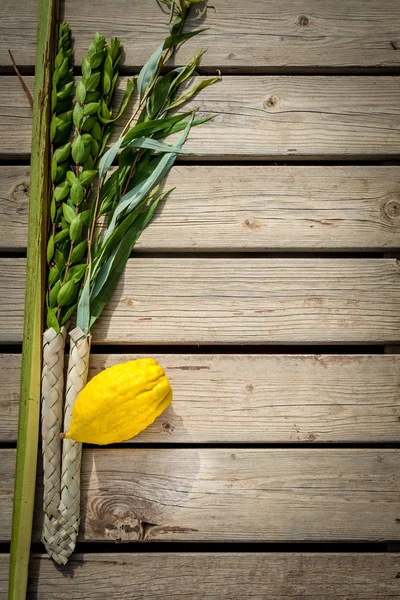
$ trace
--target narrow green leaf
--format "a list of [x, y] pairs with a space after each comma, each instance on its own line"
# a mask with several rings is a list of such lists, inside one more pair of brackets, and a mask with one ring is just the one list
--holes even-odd
[[142, 100], [146, 92], [153, 83], [157, 74], [159, 67], [160, 60], [164, 49], [164, 45], [160, 45], [150, 58], [148, 62], [144, 65], [139, 74], [137, 82], [139, 96], [140, 100]]
[[88, 335], [90, 328], [90, 298], [91, 276], [91, 265], [89, 262], [87, 276], [78, 304], [77, 313], [77, 325]]
[[47, 263], [50, 264], [52, 260], [54, 253], [54, 244], [55, 242], [54, 235], [51, 235], [49, 238], [47, 246]]
[[220, 73], [218, 76], [201, 81], [193, 86], [188, 90], [182, 94], [168, 106], [168, 110], [174, 109], [185, 103], [203, 89], [219, 81], [221, 77]]
[[[104, 240], [109, 238], [116, 226], [118, 217], [133, 209], [144, 198], [161, 182], [172, 167], [176, 159], [177, 153], [169, 153], [164, 155], [150, 176], [144, 181], [127, 192], [120, 200], [114, 212], [111, 220], [107, 228]], [[192, 117], [187, 123], [185, 129], [176, 143], [177, 148], [182, 148], [187, 138], [193, 122], [193, 114]]]
[[191, 152], [182, 148], [177, 146], [173, 146], [148, 138], [142, 137], [132, 140], [129, 144], [130, 147], [147, 149], [152, 150], [169, 153], [190, 154]]
[[103, 155], [100, 161], [99, 166], [99, 177], [103, 177], [109, 169], [118, 153], [124, 138], [119, 138], [117, 142]]
[[155, 118], [158, 114], [166, 105], [168, 101], [169, 91], [171, 87], [173, 80], [176, 79], [177, 75], [176, 71], [174, 70], [159, 78], [147, 102], [147, 112], [150, 120]]
[[[101, 314], [125, 267], [133, 248], [141, 234], [152, 218], [160, 200], [166, 196], [169, 192], [165, 192], [154, 199], [140, 216], [134, 220], [124, 236], [114, 250], [107, 262], [103, 267], [103, 272], [100, 271], [93, 292], [93, 299], [91, 305], [90, 329]], [[100, 286], [100, 280], [104, 282]]]
[[[162, 135], [156, 134], [155, 135], [156, 138], [161, 137], [165, 137], [179, 132], [186, 128], [186, 123], [188, 122], [181, 122], [183, 123], [178, 123], [174, 125]], [[216, 115], [211, 115], [209, 116], [200, 118], [200, 119], [193, 120], [192, 127], [202, 124], [215, 118]]]
[[[190, 111], [175, 116], [152, 120], [136, 125], [128, 131], [128, 132], [124, 137], [121, 147], [123, 148], [129, 145], [130, 141], [138, 137], [147, 137], [157, 132], [163, 133], [164, 131], [168, 131], [172, 125], [181, 121], [192, 113]], [[183, 127], [186, 128], [186, 122]]]
[[167, 37], [165, 41], [163, 46], [163, 50], [167, 49], [172, 48], [205, 31], [207, 31], [207, 28], [203, 28], [205, 29], [196, 30]]

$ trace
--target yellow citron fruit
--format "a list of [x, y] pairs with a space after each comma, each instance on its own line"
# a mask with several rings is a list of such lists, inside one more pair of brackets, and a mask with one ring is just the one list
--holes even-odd
[[101, 372], [92, 379], [80, 393], [74, 405], [70, 427], [69, 431], [65, 434], [65, 438], [77, 441], [101, 445], [122, 442], [138, 434], [152, 423], [165, 409], [172, 402], [172, 390], [164, 371], [154, 359], [148, 358], [130, 361], [113, 366]]

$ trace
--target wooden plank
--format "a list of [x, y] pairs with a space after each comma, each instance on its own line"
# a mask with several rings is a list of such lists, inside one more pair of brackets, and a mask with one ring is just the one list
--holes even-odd
[[[174, 391], [173, 403], [154, 424], [131, 441], [135, 443], [229, 443], [362, 442], [400, 442], [399, 400], [400, 372], [400, 355], [327, 355], [323, 356], [303, 355], [185, 355], [151, 354], [165, 369]], [[0, 389], [0, 441], [16, 442], [20, 357], [16, 355], [0, 355], [0, 371], [2, 375], [2, 385]], [[92, 354], [90, 377], [116, 363], [134, 359], [140, 355]]]
[[[291, 541], [400, 540], [398, 519], [400, 507], [399, 487], [400, 455], [399, 450], [346, 449], [216, 449], [194, 448], [160, 449], [130, 448], [118, 449], [106, 448], [84, 450], [81, 478], [82, 496], [81, 540], [90, 541]], [[0, 506], [2, 517], [0, 524], [0, 540], [9, 540], [14, 450], [1, 450]], [[39, 539], [41, 528], [41, 485], [39, 481], [38, 488], [35, 541]]]
[[10, 541], [11, 537], [11, 528], [13, 501], [15, 465], [16, 453], [15, 449], [0, 449], [0, 512], [1, 516], [0, 523], [0, 542], [6, 541]]
[[[314, 249], [341, 250], [369, 249], [374, 250], [395, 248], [399, 246], [400, 224], [400, 168], [396, 166], [379, 167], [349, 166], [344, 167], [252, 166], [227, 167], [221, 166], [176, 166], [167, 179], [166, 187], [175, 188], [159, 211], [159, 216], [143, 234], [136, 248], [153, 251], [173, 250], [177, 251], [310, 250]], [[0, 167], [0, 250], [23, 250], [26, 246], [29, 182], [29, 173], [24, 166]]]
[[[273, 160], [285, 158], [325, 160], [330, 159], [386, 159], [399, 157], [400, 137], [400, 78], [390, 77], [264, 77], [224, 77], [221, 82], [202, 91], [201, 96], [188, 103], [187, 109], [200, 108], [200, 115], [218, 114], [214, 120], [192, 130], [186, 147], [197, 154], [192, 160], [211, 159], [269, 159]], [[30, 107], [16, 77], [2, 77], [0, 81], [0, 103], [3, 117], [0, 124], [1, 146], [0, 157], [27, 158], [30, 148]], [[27, 78], [27, 84], [32, 85], [31, 78]], [[122, 122], [116, 133], [121, 131]]]
[[[187, 28], [208, 27], [201, 39], [194, 40], [184, 46], [177, 59], [179, 63], [189, 60], [200, 47], [209, 47], [208, 51], [202, 61], [202, 68], [220, 67], [224, 70], [238, 72], [280, 70], [310, 68], [387, 67], [399, 65], [399, 9], [397, 0], [387, 0], [383, 3], [378, 0], [337, 0], [334, 4], [329, 0], [309, 0], [306, 5], [300, 0], [281, 2], [262, 0], [245, 4], [239, 0], [214, 0], [205, 14], [202, 7], [193, 10]], [[166, 35], [168, 18], [157, 6], [155, 1], [121, 0], [116, 3], [99, 0], [94, 11], [90, 0], [69, 0], [64, 7], [64, 17], [71, 25], [75, 40], [75, 54], [79, 64], [95, 31], [122, 38], [126, 55], [124, 62], [126, 68], [138, 70]], [[0, 64], [2, 68], [11, 66], [7, 48], [12, 48], [20, 65], [34, 65], [36, 6], [34, 0], [26, 0], [22, 3], [2, 4], [0, 11]]]
[[[56, 598], [60, 600], [86, 600], [93, 595], [93, 588], [95, 584], [97, 597], [105, 597], [110, 600], [147, 600], [187, 598], [191, 600], [241, 600], [245, 598], [252, 600], [263, 600], [268, 589], [268, 600], [339, 600], [389, 600], [398, 596], [400, 584], [397, 577], [400, 567], [400, 555], [395, 553], [382, 554], [338, 553], [242, 553], [233, 551], [205, 553], [126, 553], [74, 554], [64, 568], [58, 570], [46, 555], [32, 555], [28, 600], [40, 598]], [[0, 558], [0, 582], [6, 590], [8, 557], [3, 554]], [[5, 590], [3, 596], [0, 588], [0, 600], [6, 600]]]
[[[400, 264], [394, 259], [207, 259], [143, 258], [129, 260], [126, 269], [94, 331], [94, 343], [123, 344], [233, 344], [392, 343], [398, 340], [400, 335]], [[23, 305], [25, 260], [14, 259], [0, 259], [0, 341], [4, 343], [19, 343], [21, 339]]]
[[0, 250], [6, 251], [25, 250], [27, 245], [28, 211], [30, 175], [28, 166], [2, 166], [0, 169]]

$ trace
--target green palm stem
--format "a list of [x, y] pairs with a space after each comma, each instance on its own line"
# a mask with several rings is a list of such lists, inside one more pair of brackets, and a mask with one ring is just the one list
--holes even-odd
[[32, 137], [30, 198], [27, 255], [27, 272], [21, 377], [21, 389], [19, 409], [18, 437], [11, 542], [9, 585], [8, 600], [25, 600], [26, 596], [36, 478], [36, 472], [40, 413], [41, 353], [46, 262], [45, 257], [47, 218], [47, 201], [49, 193], [50, 119], [51, 79], [55, 42], [55, 27], [57, 15], [57, 0], [38, 0], [38, 20]]

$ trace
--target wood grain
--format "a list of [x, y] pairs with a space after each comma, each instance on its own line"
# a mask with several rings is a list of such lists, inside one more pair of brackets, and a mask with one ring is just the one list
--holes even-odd
[[[214, 449], [196, 448], [158, 449], [132, 448], [118, 449], [107, 448], [84, 450], [81, 478], [82, 496], [81, 540], [92, 541], [279, 541], [400, 540], [399, 518], [400, 502], [399, 493], [400, 454], [398, 450], [346, 449]], [[0, 524], [0, 540], [9, 540], [14, 459], [14, 450], [0, 450], [0, 506], [2, 517]], [[41, 529], [41, 486], [39, 482], [34, 540], [38, 540]]]
[[[151, 354], [165, 369], [174, 393], [173, 403], [154, 424], [130, 442], [137, 443], [239, 443], [354, 442], [400, 442], [400, 411], [399, 398], [400, 376], [400, 355], [390, 355], [274, 355], [185, 355]], [[3, 375], [0, 390], [0, 441], [16, 442], [20, 363], [19, 355], [0, 355], [0, 371]], [[141, 355], [91, 354], [90, 378], [113, 364], [135, 359]]]
[[[199, 115], [218, 114], [213, 121], [192, 129], [186, 148], [197, 154], [191, 160], [212, 159], [216, 160], [285, 159], [289, 158], [322, 160], [333, 159], [387, 159], [399, 157], [400, 139], [400, 79], [393, 77], [297, 77], [225, 77], [217, 84], [202, 91], [200, 96], [186, 105], [184, 109], [199, 108]], [[0, 157], [27, 158], [30, 150], [30, 106], [16, 77], [2, 77], [0, 81], [0, 105], [3, 117], [0, 123], [1, 146]], [[123, 124], [124, 120], [116, 130], [118, 136]], [[32, 85], [31, 78], [27, 78], [27, 84]], [[123, 80], [118, 93], [122, 93]]]
[[[176, 166], [166, 180], [166, 189], [175, 188], [160, 208], [152, 226], [145, 230], [136, 248], [149, 251], [197, 251], [324, 250], [374, 250], [398, 248], [400, 236], [400, 168], [396, 166], [378, 167], [359, 167], [239, 166]], [[26, 167], [0, 167], [0, 250], [23, 250], [26, 246], [29, 182], [29, 174]]]
[[[395, 553], [384, 554], [334, 553], [242, 553], [238, 552], [186, 553], [128, 553], [74, 554], [63, 569], [57, 568], [46, 555], [32, 555], [28, 599], [87, 600], [93, 596], [94, 581], [97, 596], [113, 600], [176, 600], [183, 597], [192, 600], [238, 600], [265, 600], [265, 594], [268, 589], [268, 600], [360, 600], [389, 600], [398, 596], [400, 583], [397, 577], [400, 567], [400, 555]], [[0, 600], [6, 600], [6, 590], [8, 556], [0, 555]]]
[[[361, 3], [357, 0], [309, 0], [306, 4], [300, 0], [281, 2], [266, 0], [244, 3], [239, 0], [212, 0], [206, 13], [200, 7], [193, 11], [187, 28], [205, 27], [210, 28], [201, 37], [186, 44], [176, 58], [178, 63], [187, 62], [200, 47], [208, 47], [208, 51], [202, 61], [202, 69], [218, 67], [230, 72], [267, 72], [274, 69], [291, 70], [306, 68], [390, 67], [399, 65], [398, 49], [400, 44], [399, 19], [399, 8], [396, 0], [365, 0]], [[100, 31], [108, 37], [117, 35], [122, 38], [126, 55], [124, 67], [136, 70], [147, 61], [150, 55], [166, 35], [168, 18], [157, 6], [155, 1], [125, 0], [109, 3], [105, 0], [98, 0], [95, 12], [91, 0], [68, 0], [64, 6], [63, 16], [71, 25], [75, 40], [76, 61], [80, 62], [95, 31]], [[3, 3], [0, 8], [0, 65], [10, 69], [11, 65], [7, 49], [12, 50], [19, 65], [28, 66], [34, 64], [34, 50], [36, 27], [36, 5], [34, 0], [24, 0], [24, 3]]]
[[[229, 344], [394, 343], [400, 338], [400, 271], [397, 259], [207, 259], [145, 258], [130, 259], [123, 275], [93, 332], [95, 344]], [[0, 341], [4, 343], [19, 343], [21, 339], [25, 269], [25, 260], [14, 259], [0, 259]]]

